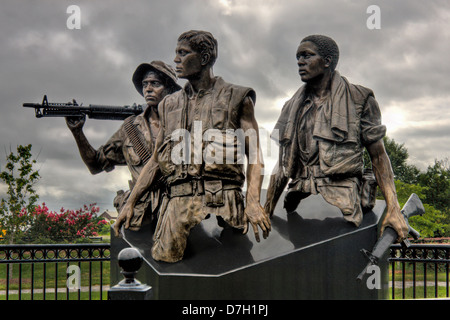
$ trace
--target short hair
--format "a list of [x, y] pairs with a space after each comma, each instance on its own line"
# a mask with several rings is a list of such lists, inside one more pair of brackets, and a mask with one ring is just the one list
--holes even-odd
[[301, 43], [309, 41], [313, 43], [317, 46], [319, 55], [323, 58], [327, 57], [331, 57], [332, 61], [330, 65], [330, 70], [334, 71], [337, 65], [339, 58], [339, 49], [337, 43], [331, 38], [327, 36], [321, 35], [311, 35], [304, 38]]
[[210, 56], [210, 60], [208, 64], [212, 66], [215, 62], [217, 58], [218, 52], [218, 43], [217, 41], [210, 32], [197, 30], [192, 30], [183, 33], [179, 36], [178, 41], [187, 41], [192, 48], [192, 49], [201, 54], [207, 54]]

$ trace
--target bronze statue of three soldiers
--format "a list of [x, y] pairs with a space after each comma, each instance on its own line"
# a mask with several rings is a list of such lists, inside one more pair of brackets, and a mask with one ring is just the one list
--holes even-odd
[[[320, 35], [308, 36], [301, 41], [296, 54], [299, 75], [304, 83], [284, 106], [275, 127], [273, 136], [279, 138], [279, 160], [271, 176], [264, 208], [261, 204], [260, 193], [264, 176], [257, 124], [254, 113], [256, 94], [252, 88], [228, 83], [212, 73], [218, 50], [217, 41], [210, 32], [191, 30], [179, 36], [176, 48], [175, 69], [160, 61], [139, 65], [133, 76], [133, 83], [140, 94], [144, 96], [148, 106], [142, 114], [125, 120], [120, 129], [97, 151], [91, 146], [82, 132], [83, 120], [67, 118], [67, 123], [75, 138], [82, 158], [92, 173], [111, 170], [117, 165], [127, 165], [132, 175], [129, 192], [119, 192], [114, 203], [120, 214], [113, 228], [118, 237], [122, 227], [135, 230], [153, 219], [157, 219], [151, 256], [158, 261], [175, 262], [182, 260], [190, 230], [211, 214], [216, 215], [220, 227], [242, 229], [246, 234], [250, 223], [257, 241], [268, 236], [271, 229], [270, 218], [281, 195], [288, 185], [283, 207], [289, 212], [294, 212], [300, 201], [312, 194], [321, 194], [326, 201], [340, 209], [345, 219], [357, 227], [361, 224], [364, 211], [372, 208], [370, 184], [365, 181], [372, 175], [364, 170], [363, 151], [367, 150], [371, 159], [374, 177], [384, 196], [387, 208], [381, 223], [381, 231], [390, 226], [398, 233], [398, 242], [407, 237], [408, 229], [398, 204], [391, 165], [383, 144], [386, 128], [381, 122], [381, 114], [372, 90], [349, 82], [335, 70], [339, 57], [339, 48], [333, 39]], [[187, 79], [186, 85], [182, 89], [177, 83], [177, 78]], [[147, 156], [143, 160], [142, 149]], [[242, 190], [246, 183], [246, 195]], [[204, 139], [210, 135], [215, 139]]]

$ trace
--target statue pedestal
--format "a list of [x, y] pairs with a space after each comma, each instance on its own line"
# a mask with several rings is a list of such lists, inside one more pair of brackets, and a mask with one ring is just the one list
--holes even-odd
[[[123, 248], [136, 247], [145, 259], [136, 279], [153, 288], [153, 299], [173, 299], [206, 300], [221, 299], [225, 300], [246, 299], [387, 299], [389, 295], [388, 286], [388, 264], [385, 258], [380, 263], [380, 289], [369, 289], [366, 281], [367, 277], [374, 278], [369, 273], [360, 283], [356, 279], [368, 262], [360, 252], [363, 248], [371, 251], [377, 239], [377, 224], [385, 209], [385, 201], [378, 201], [373, 211], [365, 214], [362, 225], [358, 228], [344, 220], [339, 209], [326, 203], [320, 195], [309, 197], [301, 202], [295, 214], [288, 214], [282, 208], [283, 196], [279, 202], [272, 220], [272, 231], [267, 239], [261, 239], [260, 243], [255, 241], [251, 226], [246, 236], [236, 231], [219, 227], [215, 215], [211, 217], [192, 229], [183, 261], [172, 264], [154, 261], [151, 256], [152, 239], [154, 226], [149, 225], [137, 232], [126, 230], [123, 238], [111, 237], [111, 287], [122, 279], [117, 261], [117, 255]], [[261, 198], [265, 200], [265, 192]]]

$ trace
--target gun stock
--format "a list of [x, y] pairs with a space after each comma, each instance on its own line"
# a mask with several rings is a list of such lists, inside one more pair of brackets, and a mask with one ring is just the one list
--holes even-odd
[[123, 120], [130, 116], [137, 115], [143, 112], [143, 106], [135, 104], [131, 106], [117, 106], [95, 105], [84, 106], [82, 105], [78, 105], [74, 99], [72, 103], [49, 103], [46, 95], [45, 94], [41, 104], [35, 103], [23, 103], [23, 107], [35, 108], [35, 118], [50, 117], [75, 117], [86, 116], [91, 119], [110, 120]]
[[[374, 246], [371, 253], [363, 248], [361, 252], [368, 261], [367, 265], [359, 275], [356, 280], [361, 281], [368, 268], [373, 265], [378, 265], [379, 260], [381, 259], [384, 254], [390, 247], [398, 237], [397, 232], [393, 228], [387, 227], [384, 231], [382, 236], [378, 240]], [[404, 218], [407, 224], [409, 229], [409, 233], [417, 240], [420, 236], [419, 232], [412, 228], [409, 224], [408, 219], [413, 216], [419, 215], [423, 215], [425, 212], [423, 205], [421, 201], [417, 195], [413, 193], [405, 204], [401, 211]], [[406, 239], [402, 241], [402, 246], [409, 247], [409, 241]]]

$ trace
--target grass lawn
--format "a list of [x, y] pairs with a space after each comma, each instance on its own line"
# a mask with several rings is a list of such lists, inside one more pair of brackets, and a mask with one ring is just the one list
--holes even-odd
[[[100, 291], [93, 291], [89, 297], [89, 292], [81, 292], [79, 297], [77, 292], [69, 292], [69, 298], [67, 298], [67, 294], [62, 292], [58, 292], [56, 299], [54, 292], [48, 293], [48, 291], [45, 295], [45, 300], [103, 300], [107, 300], [107, 290], [103, 290], [102, 299], [100, 299]], [[31, 293], [21, 293], [21, 300], [38, 300], [36, 301], [44, 300], [44, 296], [43, 293], [34, 293], [32, 298]], [[15, 293], [9, 295], [9, 300], [19, 300], [19, 294]], [[6, 295], [0, 295], [0, 300], [6, 300]]]
[[[69, 265], [79, 266], [81, 273], [81, 287], [89, 287], [90, 283], [93, 288], [92, 295], [92, 299], [99, 299], [99, 293], [93, 290], [99, 290], [102, 281], [103, 291], [109, 285], [110, 279], [110, 266], [109, 261], [99, 262], [101, 261], [94, 261], [92, 262], [73, 262], [69, 264], [65, 262], [61, 263], [50, 262], [45, 265], [42, 263], [34, 263], [36, 264], [26, 263], [21, 265], [17, 264], [11, 264], [13, 268], [9, 283], [9, 288], [10, 292], [9, 299], [13, 300], [19, 296], [14, 292], [20, 288], [23, 290], [21, 298], [26, 300], [31, 298], [31, 293], [29, 293], [33, 285], [34, 294], [33, 299], [38, 300], [43, 299], [44, 277], [45, 279], [46, 299], [55, 299], [55, 285], [58, 290], [58, 299], [66, 299], [67, 277], [67, 269]], [[7, 276], [7, 265], [0, 265], [0, 300], [6, 300], [5, 294], [7, 286], [6, 278]], [[71, 290], [68, 296], [72, 299], [78, 299], [78, 292]], [[88, 292], [81, 292], [81, 299], [90, 297]], [[23, 278], [19, 279], [20, 270]]]
[[[415, 273], [415, 280], [419, 282], [423, 282], [425, 273], [425, 269], [423, 264], [417, 263]], [[434, 264], [429, 263], [426, 272], [426, 276], [427, 282], [434, 282], [435, 278], [435, 268]], [[437, 280], [442, 282], [443, 281], [447, 281], [447, 271], [445, 265], [441, 264], [438, 268], [437, 276]], [[405, 281], [412, 281], [414, 277], [414, 270], [412, 264], [406, 263], [405, 266]], [[397, 262], [395, 266], [395, 281], [402, 281], [402, 263]], [[392, 280], [392, 269], [390, 266], [390, 280]]]
[[[438, 280], [438, 287], [437, 298], [448, 298], [449, 296], [448, 290], [446, 284], [449, 278], [448, 270], [446, 268], [444, 264], [439, 266], [437, 270], [437, 276], [435, 272], [435, 264], [429, 263], [426, 272], [426, 291], [424, 286], [425, 272], [425, 268], [423, 264], [417, 263], [415, 273], [415, 277], [416, 287], [414, 296], [414, 289], [412, 285], [414, 278], [414, 271], [412, 263], [405, 263], [405, 299], [412, 299], [435, 298], [435, 281]], [[402, 263], [397, 262], [395, 266], [395, 278], [396, 285], [395, 292], [395, 299], [402, 299], [402, 288], [401, 288], [403, 279]], [[390, 268], [389, 282], [392, 283], [392, 269]], [[392, 290], [390, 290], [390, 297], [392, 300]]]
[[[435, 298], [435, 286], [433, 285], [427, 285], [426, 296], [425, 298], [424, 286], [416, 286], [415, 297], [414, 295], [414, 291], [412, 287], [408, 288], [405, 289], [405, 297], [404, 299], [416, 299], [431, 298]], [[437, 298], [448, 298], [446, 286], [438, 286], [438, 294]], [[395, 292], [395, 299], [403, 299], [402, 295], [402, 290], [401, 288], [397, 289], [396, 287]], [[392, 292], [390, 289], [390, 299], [392, 299]]]

